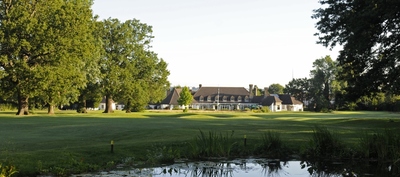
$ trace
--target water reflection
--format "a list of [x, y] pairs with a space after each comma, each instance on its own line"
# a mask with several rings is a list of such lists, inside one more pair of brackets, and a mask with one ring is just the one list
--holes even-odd
[[286, 161], [259, 159], [241, 159], [243, 160], [221, 161], [183, 162], [168, 166], [153, 168], [133, 168], [129, 170], [104, 172], [98, 174], [76, 175], [82, 177], [106, 177], [122, 176], [149, 177], [231, 177], [245, 177], [249, 176], [262, 177], [279, 177], [284, 176], [307, 177], [341, 177], [376, 176], [398, 176], [398, 168], [393, 168], [393, 164], [387, 163], [378, 164], [375, 162], [363, 162], [351, 163], [316, 161], [312, 162], [308, 161]]

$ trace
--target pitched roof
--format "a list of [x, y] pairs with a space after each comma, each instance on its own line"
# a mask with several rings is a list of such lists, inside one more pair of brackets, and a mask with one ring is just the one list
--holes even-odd
[[240, 98], [244, 101], [246, 96], [249, 96], [249, 94], [248, 90], [243, 87], [201, 87], [193, 96], [194, 100], [200, 100], [200, 97], [203, 97], [205, 100], [209, 95], [213, 100], [218, 94], [220, 99], [226, 97], [227, 99], [231, 99], [232, 96], [236, 101], [240, 95], [242, 97]]
[[282, 104], [303, 104], [303, 103], [297, 100], [293, 97], [291, 95], [285, 94], [280, 94], [279, 97], [282, 101]]
[[261, 105], [266, 106], [271, 106], [274, 102], [275, 104], [278, 103], [283, 102], [277, 97], [273, 96], [267, 96], [262, 100]]
[[194, 95], [194, 97], [204, 96], [211, 96], [218, 95], [218, 93], [221, 97], [224, 96], [248, 96], [249, 94], [249, 92], [243, 87], [201, 87]]
[[174, 105], [178, 105], [178, 101], [177, 100], [179, 99], [180, 93], [182, 90], [181, 88], [173, 88], [167, 96], [161, 103], [162, 104]]

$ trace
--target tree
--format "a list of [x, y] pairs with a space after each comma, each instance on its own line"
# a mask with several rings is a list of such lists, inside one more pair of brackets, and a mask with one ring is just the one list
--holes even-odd
[[269, 93], [274, 94], [283, 94], [284, 87], [282, 85], [275, 83], [276, 84], [271, 84], [268, 88]]
[[400, 34], [399, 30], [400, 12], [400, 1], [396, 0], [379, 1], [375, 0], [355, 0], [351, 1], [337, 0], [320, 0], [321, 8], [314, 10], [313, 18], [318, 20], [316, 27], [320, 32], [315, 35], [319, 37], [318, 43], [331, 48], [341, 44], [343, 47], [337, 60], [342, 69], [339, 75], [341, 79], [347, 82], [347, 95], [354, 101], [358, 98], [364, 95], [370, 95], [371, 93], [388, 92], [395, 94], [400, 94], [400, 49]]
[[[29, 114], [29, 107], [28, 100], [33, 97], [38, 96], [51, 107], [59, 103], [63, 103], [77, 94], [77, 89], [85, 87], [85, 66], [91, 63], [96, 53], [96, 48], [92, 33], [93, 28], [92, 21], [91, 0], [69, 1], [56, 0], [52, 1], [26, 0], [21, 0], [17, 1], [0, 1], [0, 51], [1, 89], [6, 92], [5, 95], [11, 97], [16, 97], [18, 102], [18, 115]], [[52, 113], [51, 108], [48, 113]]]
[[313, 67], [314, 69], [310, 71], [311, 80], [310, 81], [310, 92], [313, 96], [313, 103], [317, 112], [324, 108], [329, 109], [330, 107], [330, 101], [333, 101], [334, 99], [333, 84], [335, 79], [336, 71], [336, 65], [334, 61], [332, 60], [330, 56], [325, 56], [325, 57], [318, 59], [313, 62]]
[[106, 106], [105, 113], [109, 113], [113, 111], [111, 105], [113, 100], [125, 101], [127, 113], [131, 110], [138, 111], [143, 110], [145, 105], [152, 101], [157, 101], [162, 99], [164, 91], [170, 86], [167, 80], [169, 73], [167, 69], [167, 65], [163, 60], [158, 58], [156, 54], [151, 49], [150, 43], [153, 37], [151, 27], [135, 19], [121, 22], [117, 19], [109, 19], [102, 21], [103, 25], [101, 27], [103, 43], [103, 50], [100, 62], [100, 70], [103, 77], [99, 80], [103, 89], [103, 93], [106, 97]]
[[180, 91], [179, 99], [177, 100], [179, 104], [180, 105], [185, 107], [185, 110], [187, 110], [187, 107], [186, 106], [191, 104], [193, 100], [193, 97], [188, 87], [184, 86], [186, 87], [183, 87], [181, 93]]
[[294, 97], [298, 100], [303, 101], [301, 102], [305, 103], [310, 100], [310, 93], [309, 95], [310, 89], [310, 79], [306, 78], [300, 78], [296, 79], [292, 79], [286, 86], [285, 84], [284, 93], [285, 93], [289, 94]]

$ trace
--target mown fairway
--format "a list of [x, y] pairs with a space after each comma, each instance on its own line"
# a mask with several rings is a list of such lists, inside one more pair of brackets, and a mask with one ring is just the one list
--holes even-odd
[[[330, 130], [339, 134], [349, 144], [356, 143], [362, 134], [366, 132], [370, 133], [387, 128], [400, 132], [400, 114], [383, 112], [346, 112], [324, 113], [297, 112], [269, 113], [203, 112], [191, 112], [187, 113], [175, 112], [156, 112], [134, 113], [127, 114], [122, 112], [118, 112], [111, 114], [103, 114], [99, 112], [91, 112], [87, 114], [78, 114], [66, 111], [60, 111], [51, 116], [41, 112], [27, 116], [15, 116], [13, 112], [0, 112], [0, 162], [6, 161], [15, 165], [22, 171], [34, 171], [41, 167], [45, 168], [72, 158], [95, 164], [104, 165], [112, 161], [117, 161], [125, 157], [133, 157], [138, 160], [145, 159], [149, 149], [157, 145], [179, 146], [186, 142], [191, 141], [201, 130], [205, 132], [212, 131], [226, 133], [234, 132], [234, 138], [241, 139], [246, 135], [249, 146], [256, 143], [262, 134], [270, 130], [281, 133], [282, 139], [297, 148], [309, 139], [315, 125], [324, 126]], [[110, 152], [110, 140], [115, 142], [113, 155]]]

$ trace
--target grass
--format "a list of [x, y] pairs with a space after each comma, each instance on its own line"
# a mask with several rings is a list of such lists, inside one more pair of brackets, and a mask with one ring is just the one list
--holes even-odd
[[[195, 112], [191, 111], [188, 113], [159, 111], [139, 113], [126, 113], [117, 111], [112, 114], [105, 114], [95, 111], [84, 114], [77, 114], [73, 111], [59, 111], [54, 115], [48, 115], [44, 112], [37, 111], [33, 114], [28, 116], [15, 116], [15, 112], [0, 112], [0, 164], [3, 162], [15, 165], [21, 176], [36, 173], [56, 172], [59, 177], [74, 171], [96, 170], [100, 168], [112, 168], [119, 162], [129, 159], [130, 164], [139, 165], [148, 160], [149, 149], [158, 149], [153, 146], [158, 146], [165, 151], [173, 151], [191, 141], [199, 134], [199, 130], [207, 132], [235, 132], [230, 139], [242, 143], [243, 135], [247, 135], [247, 147], [253, 147], [261, 141], [261, 136], [269, 132], [276, 132], [289, 147], [298, 152], [301, 145], [306, 144], [313, 134], [313, 130], [316, 125], [335, 131], [335, 135], [347, 144], [355, 144], [367, 132], [373, 132], [391, 128], [395, 132], [400, 133], [400, 114], [383, 112], [340, 112], [328, 113], [292, 112], [270, 113], [228, 112]], [[110, 141], [114, 141], [114, 153], [110, 152]]]

